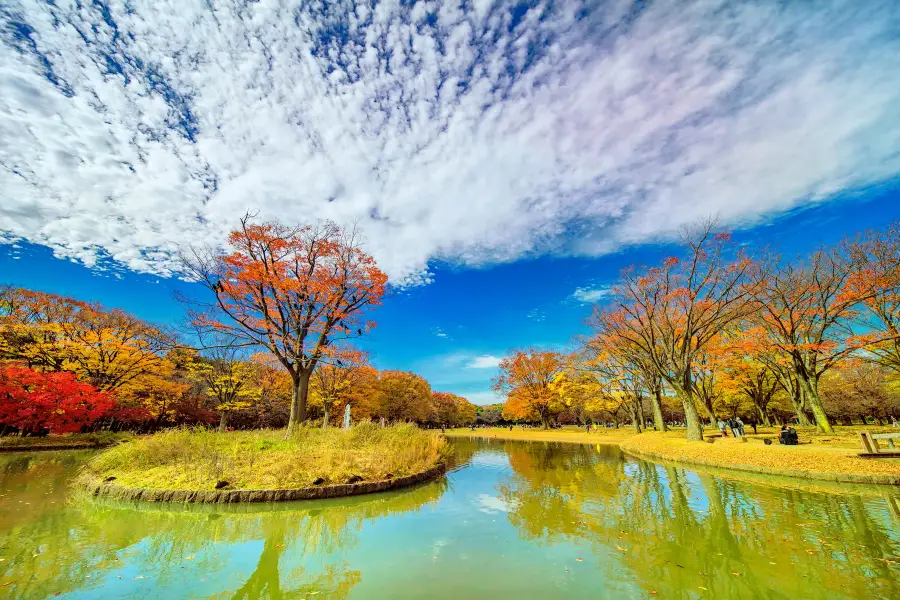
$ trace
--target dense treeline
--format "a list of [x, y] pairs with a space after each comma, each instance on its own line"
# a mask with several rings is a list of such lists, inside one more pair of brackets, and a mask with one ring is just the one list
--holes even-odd
[[353, 418], [455, 426], [475, 421], [475, 406], [462, 397], [432, 390], [427, 381], [413, 373], [377, 370], [349, 341], [375, 326], [365, 315], [383, 297], [387, 278], [361, 248], [358, 233], [332, 224], [288, 227], [275, 223], [256, 224], [247, 216], [231, 235], [226, 253], [210, 248], [195, 249], [184, 261], [185, 271], [208, 289], [209, 300], [189, 303], [190, 342], [123, 311], [54, 294], [7, 286], [0, 289], [0, 433], [39, 434], [103, 429], [153, 431], [170, 425], [218, 424], [219, 428], [289, 427], [300, 422], [340, 423], [346, 405], [351, 404]]
[[680, 254], [653, 268], [628, 268], [587, 322], [591, 330], [571, 353], [530, 348], [517, 351], [505, 358], [493, 386], [508, 395], [503, 411], [506, 418], [541, 422], [545, 427], [554, 422], [629, 421], [640, 431], [650, 423], [661, 431], [674, 421], [686, 424], [688, 439], [701, 439], [704, 422], [714, 426], [718, 418], [738, 417], [765, 425], [792, 420], [830, 433], [833, 422], [884, 422], [900, 416], [900, 224], [868, 232], [790, 262], [770, 252], [751, 256], [709, 222], [684, 233]]
[[[67, 432], [104, 429], [148, 431], [179, 424], [211, 424], [237, 428], [284, 427], [288, 423], [292, 391], [290, 376], [271, 355], [259, 353], [248, 356], [234, 345], [201, 349], [185, 346], [177, 337], [124, 312], [48, 293], [9, 287], [0, 289], [0, 429], [5, 433]], [[475, 421], [475, 406], [461, 397], [442, 392], [433, 392], [427, 381], [412, 373], [376, 370], [362, 352], [348, 348], [332, 355], [335, 360], [318, 365], [311, 379], [307, 419], [319, 422], [339, 423], [349, 402], [354, 420], [367, 419], [416, 422], [422, 424], [456, 426]]]

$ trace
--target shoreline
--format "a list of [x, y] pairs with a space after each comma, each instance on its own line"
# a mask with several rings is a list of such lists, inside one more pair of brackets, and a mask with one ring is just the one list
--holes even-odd
[[104, 444], [71, 444], [49, 445], [21, 446], [0, 446], [0, 453], [26, 452], [49, 451], [80, 450], [95, 450], [104, 449], [110, 447], [112, 443]]
[[[889, 467], [891, 459], [861, 458], [834, 448], [784, 447], [737, 443], [719, 440], [715, 443], [692, 442], [663, 433], [647, 432], [640, 434], [616, 431], [590, 434], [578, 431], [517, 430], [513, 432], [497, 429], [486, 432], [452, 431], [448, 438], [492, 439], [502, 441], [539, 441], [564, 443], [617, 445], [625, 454], [654, 462], [669, 462], [683, 465], [722, 469], [738, 472], [788, 477], [810, 481], [895, 486], [900, 485], [900, 461], [893, 463], [894, 467]], [[820, 464], [828, 460], [837, 461], [843, 469], [822, 471], [797, 467], [808, 460]], [[859, 472], [851, 467], [863, 467], [873, 472]], [[771, 463], [784, 461], [784, 466], [776, 466]]]
[[74, 484], [86, 490], [94, 497], [98, 497], [129, 501], [220, 504], [274, 502], [281, 502], [346, 497], [399, 489], [439, 478], [447, 471], [447, 465], [440, 463], [423, 471], [400, 477], [375, 481], [287, 489], [215, 490], [170, 490], [147, 488], [132, 488], [104, 482], [94, 475], [86, 475]]

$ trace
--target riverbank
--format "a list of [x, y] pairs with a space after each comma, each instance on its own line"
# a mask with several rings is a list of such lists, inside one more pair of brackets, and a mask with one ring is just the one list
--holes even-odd
[[134, 435], [130, 433], [97, 432], [97, 433], [57, 435], [50, 435], [43, 437], [30, 437], [8, 436], [0, 437], [0, 452], [21, 452], [53, 450], [97, 449], [104, 448], [123, 441], [133, 439]]
[[421, 430], [412, 425], [400, 425], [384, 428], [365, 422], [350, 429], [303, 427], [289, 435], [283, 430], [246, 431], [219, 433], [214, 431], [179, 429], [139, 438], [105, 451], [89, 461], [77, 481], [97, 495], [158, 501], [220, 502], [293, 500], [365, 493], [416, 483], [441, 473], [450, 456], [448, 443], [436, 433]]
[[463, 429], [448, 431], [448, 436], [596, 444], [616, 444], [625, 452], [645, 459], [669, 461], [755, 473], [777, 475], [814, 480], [890, 485], [900, 485], [900, 459], [881, 459], [859, 458], [859, 447], [853, 448], [854, 437], [859, 428], [841, 428], [834, 434], [817, 434], [812, 430], [800, 432], [800, 440], [808, 443], [796, 446], [765, 445], [763, 439], [777, 436], [776, 429], [760, 430], [758, 434], [747, 436], [747, 443], [731, 438], [714, 437], [714, 443], [690, 442], [684, 439], [684, 430], [678, 430], [665, 433], [651, 432], [636, 434], [632, 430], [618, 429], [602, 429], [588, 434], [583, 429], [565, 428], [560, 430], [518, 429], [511, 431], [499, 428], [473, 431]]

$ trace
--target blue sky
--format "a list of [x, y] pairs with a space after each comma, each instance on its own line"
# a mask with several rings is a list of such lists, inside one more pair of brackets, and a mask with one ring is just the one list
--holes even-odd
[[160, 323], [177, 321], [180, 308], [170, 298], [178, 282], [177, 252], [189, 243], [219, 244], [245, 211], [291, 223], [328, 219], [362, 226], [369, 250], [399, 286], [376, 315], [380, 326], [366, 342], [380, 368], [415, 369], [440, 388], [486, 402], [497, 356], [515, 346], [564, 344], [579, 331], [587, 304], [625, 265], [657, 261], [681, 227], [714, 214], [748, 243], [801, 252], [850, 232], [896, 220], [900, 167], [900, 3], [893, 0], [833, 0], [827, 3], [654, 0], [354, 2], [139, 0], [7, 0], [0, 5], [0, 280], [98, 300]]

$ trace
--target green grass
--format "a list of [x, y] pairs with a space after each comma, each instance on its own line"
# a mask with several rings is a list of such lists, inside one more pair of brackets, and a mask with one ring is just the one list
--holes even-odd
[[107, 446], [122, 441], [129, 440], [135, 436], [131, 433], [118, 433], [106, 431], [83, 434], [50, 435], [43, 437], [31, 437], [9, 436], [0, 437], [0, 448], [25, 448], [29, 447], [48, 448], [59, 446], [63, 447], [73, 445], [88, 447]]
[[230, 489], [292, 489], [312, 486], [317, 479], [325, 480], [318, 485], [345, 483], [355, 476], [371, 481], [407, 475], [425, 470], [449, 459], [450, 451], [446, 441], [439, 435], [405, 424], [383, 428], [367, 421], [353, 427], [348, 431], [337, 428], [301, 427], [289, 436], [285, 430], [262, 430], [219, 433], [211, 430], [182, 428], [170, 430], [113, 447], [90, 460], [85, 468], [84, 477], [115, 477], [115, 483], [127, 487], [202, 490], [213, 489], [218, 481], [227, 481]]

